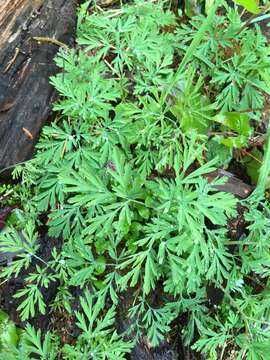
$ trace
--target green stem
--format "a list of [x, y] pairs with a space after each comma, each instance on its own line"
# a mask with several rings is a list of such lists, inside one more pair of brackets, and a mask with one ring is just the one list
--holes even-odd
[[265, 190], [267, 185], [267, 181], [270, 171], [270, 126], [268, 126], [266, 148], [264, 156], [263, 163], [260, 169], [259, 177], [256, 189], [255, 191], [259, 193], [263, 193]]

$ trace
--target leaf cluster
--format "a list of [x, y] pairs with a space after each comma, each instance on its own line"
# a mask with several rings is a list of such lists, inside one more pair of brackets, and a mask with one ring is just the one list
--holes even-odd
[[[258, 195], [244, 203], [247, 226], [244, 237], [233, 242], [228, 233], [227, 222], [238, 216], [237, 207], [239, 200], [232, 195], [218, 190], [227, 181], [222, 177], [209, 182], [209, 177], [220, 163], [220, 157], [208, 156], [207, 132], [215, 127], [220, 131], [228, 129], [234, 133], [231, 138], [215, 137], [216, 141], [230, 149], [246, 144], [252, 132], [248, 116], [237, 111], [250, 107], [254, 109], [264, 104], [264, 95], [268, 94], [269, 62], [266, 40], [258, 28], [242, 30], [242, 22], [237, 10], [223, 6], [224, 15], [217, 15], [207, 28], [202, 16], [192, 18], [190, 24], [180, 26], [175, 15], [164, 7], [164, 1], [146, 2], [138, 0], [117, 9], [102, 10], [98, 7], [89, 11], [90, 2], [83, 4], [79, 9], [76, 49], [59, 51], [56, 62], [62, 72], [51, 78], [51, 82], [62, 97], [53, 107], [60, 115], [51, 125], [44, 127], [35, 158], [15, 170], [15, 176], [21, 176], [21, 191], [25, 198], [24, 218], [15, 225], [6, 228], [0, 235], [0, 251], [13, 253], [12, 261], [2, 271], [2, 278], [16, 277], [31, 266], [31, 272], [24, 277], [25, 286], [14, 295], [21, 302], [18, 308], [22, 320], [32, 319], [38, 311], [43, 314], [50, 310], [62, 311], [75, 320], [80, 332], [74, 344], [61, 344], [54, 333], [43, 334], [27, 325], [22, 348], [14, 349], [14, 359], [19, 356], [56, 359], [59, 351], [64, 359], [123, 360], [133, 345], [115, 330], [116, 311], [120, 294], [132, 291], [135, 295], [128, 313], [133, 325], [130, 329], [137, 338], [145, 334], [153, 347], [164, 341], [181, 315], [186, 314], [188, 323], [180, 333], [187, 344], [193, 344], [197, 333], [199, 338], [194, 345], [195, 349], [217, 359], [224, 346], [231, 345], [239, 358], [264, 359], [264, 350], [269, 344], [268, 278], [269, 274], [269, 203]], [[44, 261], [40, 254], [38, 228], [41, 214], [46, 214], [48, 232], [51, 237], [62, 238], [62, 249], [52, 248], [50, 260]], [[199, 34], [203, 35], [198, 48], [180, 73], [178, 67], [186, 53], [191, 54], [189, 43]], [[214, 307], [207, 293], [211, 286], [221, 291], [224, 298], [222, 305]], [[50, 305], [45, 303], [44, 292], [52, 283], [57, 284], [57, 295]], [[254, 285], [247, 281], [251, 276], [266, 283], [265, 290], [254, 294]], [[82, 292], [79, 310], [75, 308], [77, 292]], [[206, 78], [210, 79], [206, 88]]]

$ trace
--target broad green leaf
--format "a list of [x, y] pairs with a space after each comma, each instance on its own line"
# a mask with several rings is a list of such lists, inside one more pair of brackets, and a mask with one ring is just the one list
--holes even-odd
[[243, 6], [245, 9], [254, 14], [258, 14], [260, 13], [259, 2], [256, 0], [234, 0], [236, 4]]
[[239, 149], [245, 147], [247, 144], [247, 137], [243, 136], [236, 136], [234, 137], [229, 137], [225, 138], [223, 137], [219, 137], [220, 139], [220, 143], [232, 149], [233, 148], [237, 148]]
[[249, 118], [247, 114], [246, 113], [232, 112], [227, 112], [216, 115], [213, 120], [227, 127], [232, 130], [236, 131], [239, 135], [246, 136], [250, 136], [252, 132], [252, 129], [249, 124]]
[[4, 311], [0, 310], [0, 350], [4, 350], [9, 353], [10, 348], [17, 345], [19, 337], [18, 336], [17, 330], [15, 324], [10, 320], [8, 316]]

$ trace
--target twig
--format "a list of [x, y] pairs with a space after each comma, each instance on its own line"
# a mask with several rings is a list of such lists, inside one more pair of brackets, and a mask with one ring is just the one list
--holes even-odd
[[242, 150], [244, 155], [248, 155], [249, 156], [259, 163], [262, 164], [263, 162], [259, 159], [247, 151], [247, 150], [244, 149]]
[[20, 52], [20, 50], [17, 46], [15, 49], [15, 52], [13, 56], [8, 63], [5, 69], [4, 70], [4, 74], [10, 69], [16, 60]]
[[1, 286], [10, 280], [9, 279], [8, 277], [7, 279], [6, 279], [0, 283], [0, 287]]
[[218, 132], [209, 131], [208, 134], [208, 136], [221, 135], [235, 136], [236, 138], [237, 134], [235, 133], [230, 131]]
[[25, 161], [20, 162], [6, 167], [1, 169], [0, 170], [0, 174], [10, 169], [14, 168], [19, 165], [23, 165], [27, 163], [28, 161], [29, 163], [29, 160], [25, 160]]
[[30, 140], [33, 140], [34, 138], [31, 132], [27, 128], [23, 127], [22, 130], [25, 134]]
[[14, 193], [14, 189], [10, 189], [10, 190], [5, 193], [5, 194], [0, 197], [0, 201], [4, 200], [5, 198], [9, 196], [13, 191]]
[[56, 39], [47, 37], [33, 37], [34, 38], [31, 38], [39, 43], [48, 43], [56, 45], [67, 50], [70, 48], [67, 45], [60, 41]]
[[222, 360], [225, 352], [226, 346], [227, 348], [227, 343], [225, 342], [222, 348], [222, 350], [220, 356], [220, 360]]
[[112, 72], [113, 73], [117, 75], [118, 77], [119, 79], [119, 77], [116, 71], [106, 59], [103, 60], [106, 65]]
[[261, 108], [256, 108], [254, 109], [250, 108], [237, 110], [237, 112], [242, 113], [252, 112], [259, 111], [265, 111], [270, 110], [270, 105], [266, 105], [265, 107]]
[[264, 13], [268, 10], [270, 9], [270, 5], [265, 5], [261, 10], [260, 14], [258, 16], [257, 14], [250, 16], [250, 18], [244, 23], [240, 29], [237, 34], [238, 35], [247, 27], [253, 23], [257, 21], [255, 21], [258, 17], [259, 19], [262, 15], [262, 13]]

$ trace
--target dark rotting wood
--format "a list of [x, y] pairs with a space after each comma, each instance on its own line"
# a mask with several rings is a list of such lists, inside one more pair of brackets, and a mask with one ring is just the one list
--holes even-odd
[[74, 43], [76, 16], [76, 0], [0, 0], [0, 170], [29, 159], [33, 154], [35, 143], [42, 127], [48, 119], [51, 113], [51, 104], [56, 98], [56, 94], [49, 82], [49, 77], [55, 74], [57, 70], [53, 60], [59, 48], [55, 42], [37, 42], [34, 37], [43, 37], [55, 39], [70, 46]]
[[214, 179], [224, 177], [226, 180], [225, 184], [216, 186], [217, 190], [225, 192], [230, 193], [241, 199], [245, 199], [246, 198], [251, 194], [254, 189], [255, 188], [245, 183], [233, 174], [229, 172], [222, 169], [219, 169], [206, 175], [204, 176], [209, 180], [207, 181], [212, 182]]

